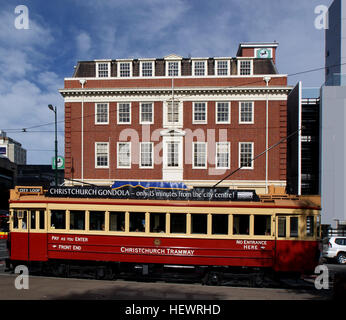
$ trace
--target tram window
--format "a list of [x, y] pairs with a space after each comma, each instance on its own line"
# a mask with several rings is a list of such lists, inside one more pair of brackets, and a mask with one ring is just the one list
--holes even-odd
[[13, 213], [13, 229], [18, 229], [18, 214], [17, 210], [14, 210]]
[[66, 215], [65, 210], [52, 210], [51, 213], [51, 227], [57, 229], [66, 229]]
[[165, 232], [166, 228], [166, 214], [164, 213], [150, 213], [150, 232], [157, 233], [161, 233]]
[[286, 217], [279, 217], [278, 220], [278, 237], [286, 237]]
[[85, 230], [85, 211], [70, 210], [70, 229], [73, 230]]
[[131, 212], [130, 215], [130, 232], [145, 232], [145, 213], [141, 212]]
[[104, 230], [105, 226], [105, 212], [103, 211], [90, 211], [89, 218], [89, 229], [92, 230]]
[[32, 229], [36, 229], [36, 210], [31, 210], [30, 213], [30, 228]]
[[254, 235], [271, 235], [271, 216], [269, 215], [255, 215], [254, 218]]
[[194, 234], [207, 234], [207, 215], [205, 214], [191, 214], [191, 233]]
[[233, 234], [238, 235], [247, 235], [249, 234], [250, 216], [251, 215], [233, 215]]
[[26, 210], [23, 211], [22, 225], [22, 229], [25, 230], [27, 229], [27, 221], [28, 215]]
[[109, 215], [109, 227], [110, 231], [125, 231], [125, 212], [110, 212]]
[[307, 216], [306, 219], [306, 235], [309, 236], [313, 236], [314, 234], [314, 217], [312, 216]]
[[228, 234], [228, 215], [226, 214], [216, 214], [212, 215], [212, 234]]
[[170, 232], [173, 233], [186, 233], [186, 214], [177, 214], [173, 213], [171, 214], [170, 215]]
[[39, 212], [39, 228], [41, 229], [45, 229], [45, 211], [41, 210]]
[[290, 217], [290, 237], [298, 237], [298, 217]]

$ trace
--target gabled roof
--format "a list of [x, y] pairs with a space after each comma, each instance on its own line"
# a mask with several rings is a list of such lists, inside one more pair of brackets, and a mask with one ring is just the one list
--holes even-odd
[[184, 58], [180, 56], [175, 54], [171, 54], [169, 55], [164, 57], [165, 60], [181, 60]]

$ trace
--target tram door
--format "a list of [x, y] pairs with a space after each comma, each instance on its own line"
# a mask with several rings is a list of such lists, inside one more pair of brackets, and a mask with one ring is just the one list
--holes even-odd
[[277, 214], [276, 219], [277, 223], [276, 224], [276, 239], [279, 240], [283, 240], [288, 238], [292, 239], [293, 238], [298, 238], [298, 227], [299, 217], [296, 215]]
[[45, 215], [45, 209], [32, 209], [28, 211], [28, 260], [33, 261], [39, 261], [46, 260], [47, 252], [47, 237]]
[[295, 241], [291, 241], [298, 238], [299, 232], [299, 216], [296, 215], [278, 214], [276, 216], [276, 238], [275, 251], [275, 267], [277, 270], [286, 271], [291, 270], [292, 266], [296, 263], [293, 251]]

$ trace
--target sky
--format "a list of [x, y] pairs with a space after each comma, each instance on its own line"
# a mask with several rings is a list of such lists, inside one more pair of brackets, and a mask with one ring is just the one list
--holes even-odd
[[[333, 0], [137, 0], [24, 0], [0, 0], [0, 130], [4, 130], [8, 136], [21, 143], [27, 151], [27, 164], [50, 164], [54, 153], [54, 113], [48, 109], [48, 104], [56, 105], [58, 112], [58, 154], [64, 156], [64, 101], [57, 89], [63, 88], [64, 78], [71, 77], [78, 61], [82, 60], [132, 58], [161, 58], [172, 53], [185, 57], [206, 57], [235, 56], [240, 42], [278, 42], [277, 67], [280, 73], [289, 75], [288, 80], [291, 86], [302, 80], [304, 87], [320, 87], [324, 81], [324, 70], [293, 75], [297, 73], [324, 67], [324, 30], [316, 28], [315, 22], [318, 17], [314, 9], [321, 4], [329, 7]], [[16, 11], [16, 7], [24, 4], [27, 9], [28, 25], [21, 19], [23, 11]]]

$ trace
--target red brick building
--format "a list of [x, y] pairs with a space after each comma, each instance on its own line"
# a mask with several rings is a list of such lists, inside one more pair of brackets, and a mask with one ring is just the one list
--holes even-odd
[[212, 186], [227, 174], [241, 166], [244, 167], [220, 185], [241, 189], [255, 189], [260, 193], [265, 193], [267, 185], [286, 186], [286, 143], [280, 145], [250, 164], [247, 162], [287, 135], [287, 96], [290, 90], [286, 76], [278, 73], [275, 63], [277, 43], [240, 43], [236, 57], [184, 58], [174, 54], [161, 58], [125, 59], [84, 61], [78, 62], [72, 78], [65, 78], [64, 89], [60, 90], [65, 102], [65, 177], [94, 184], [111, 185], [114, 180], [157, 181], [178, 181], [190, 186]]

